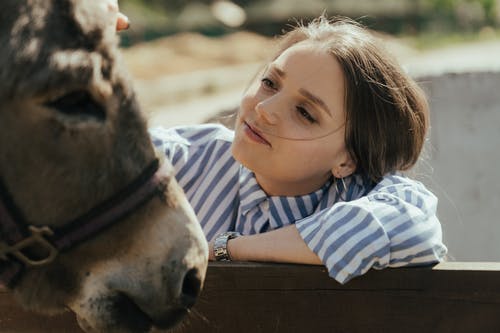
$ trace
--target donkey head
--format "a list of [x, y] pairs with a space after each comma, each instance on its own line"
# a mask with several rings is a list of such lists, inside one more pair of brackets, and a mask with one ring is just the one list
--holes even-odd
[[[155, 173], [155, 153], [129, 81], [118, 57], [117, 38], [105, 0], [1, 0], [0, 6], [0, 154], [0, 218], [11, 222], [0, 224], [0, 275], [17, 266], [9, 281], [16, 299], [28, 309], [49, 314], [71, 309], [76, 313], [82, 328], [88, 331], [119, 332], [147, 332], [152, 326], [169, 327], [179, 320], [193, 304], [200, 291], [206, 270], [207, 248], [204, 237], [195, 216], [173, 176], [171, 166], [163, 161], [160, 172]], [[18, 241], [12, 235], [12, 221], [16, 222], [17, 233], [24, 235]]]

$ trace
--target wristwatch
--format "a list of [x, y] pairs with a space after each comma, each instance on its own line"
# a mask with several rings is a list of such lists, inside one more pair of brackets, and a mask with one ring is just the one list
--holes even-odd
[[228, 240], [236, 238], [242, 235], [238, 232], [224, 232], [216, 237], [213, 248], [215, 260], [218, 261], [231, 261], [230, 253], [229, 252], [227, 248]]

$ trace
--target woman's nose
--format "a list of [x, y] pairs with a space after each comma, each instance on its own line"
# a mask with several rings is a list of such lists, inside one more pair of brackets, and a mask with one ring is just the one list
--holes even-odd
[[276, 111], [276, 105], [270, 101], [269, 100], [265, 100], [258, 103], [257, 104], [255, 108], [256, 112], [262, 119], [268, 123], [272, 124], [276, 124], [278, 121], [278, 117]]

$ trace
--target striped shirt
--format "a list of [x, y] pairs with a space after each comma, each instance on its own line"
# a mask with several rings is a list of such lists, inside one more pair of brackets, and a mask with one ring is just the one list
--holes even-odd
[[224, 231], [238, 231], [245, 235], [260, 233], [294, 224], [305, 242], [319, 257], [327, 268], [330, 276], [342, 283], [362, 274], [371, 268], [379, 269], [409, 265], [423, 265], [439, 262], [448, 251], [442, 242], [441, 227], [436, 215], [437, 198], [420, 183], [397, 173], [385, 176], [377, 185], [358, 174], [345, 178], [345, 184], [329, 181], [316, 191], [307, 195], [291, 197], [266, 195], [257, 182], [254, 173], [237, 162], [231, 154], [232, 131], [220, 125], [205, 124], [188, 127], [178, 127], [169, 129], [157, 128], [151, 130], [153, 143], [173, 164], [178, 182], [183, 189], [199, 220], [207, 239], [211, 240]]

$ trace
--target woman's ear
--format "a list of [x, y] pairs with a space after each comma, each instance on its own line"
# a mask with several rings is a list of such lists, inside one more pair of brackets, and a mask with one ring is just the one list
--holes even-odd
[[345, 155], [348, 155], [344, 158], [336, 165], [332, 168], [332, 173], [334, 177], [339, 179], [344, 178], [351, 175], [351, 174], [355, 172], [356, 168], [356, 164], [352, 158], [347, 154]]

